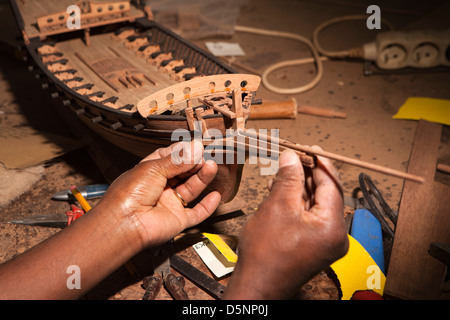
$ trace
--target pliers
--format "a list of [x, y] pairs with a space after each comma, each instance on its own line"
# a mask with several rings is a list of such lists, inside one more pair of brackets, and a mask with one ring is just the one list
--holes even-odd
[[71, 204], [71, 209], [64, 214], [35, 215], [28, 217], [21, 218], [14, 220], [9, 221], [9, 223], [33, 226], [38, 226], [58, 228], [64, 228], [68, 226], [72, 223], [77, 219], [85, 214], [85, 211], [84, 211], [75, 205]]
[[154, 300], [157, 296], [163, 284], [168, 293], [176, 300], [189, 300], [188, 296], [184, 288], [184, 278], [175, 276], [170, 270], [170, 262], [168, 252], [164, 249], [160, 248], [154, 253], [153, 258], [154, 274], [143, 279], [143, 286], [146, 290], [143, 297], [143, 300]]
[[[370, 176], [362, 172], [361, 172], [359, 176], [359, 181], [364, 200], [367, 204], [371, 212], [380, 223], [382, 228], [386, 235], [392, 239], [394, 239], [395, 232], [390, 226], [387, 222], [385, 216], [387, 216], [395, 226], [397, 222], [397, 216], [394, 212], [389, 206], [384, 199], [378, 189], [377, 189]], [[381, 207], [382, 211], [379, 209]]]

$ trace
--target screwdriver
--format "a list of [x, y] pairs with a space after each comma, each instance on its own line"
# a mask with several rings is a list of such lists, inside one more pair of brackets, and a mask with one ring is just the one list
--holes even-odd
[[[90, 199], [102, 197], [108, 188], [110, 186], [106, 184], [93, 184], [95, 185], [90, 185], [83, 187], [81, 187], [77, 188], [77, 189], [85, 199]], [[68, 201], [70, 197], [71, 191], [70, 189], [61, 191], [55, 193], [52, 197], [53, 200], [66, 201]]]

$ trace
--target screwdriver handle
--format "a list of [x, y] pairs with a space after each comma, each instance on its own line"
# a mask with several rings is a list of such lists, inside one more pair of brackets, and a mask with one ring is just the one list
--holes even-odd
[[174, 274], [171, 273], [166, 276], [165, 283], [166, 290], [170, 293], [175, 300], [189, 300], [189, 299], [185, 290], [184, 289], [184, 285], [180, 280], [179, 278], [174, 275]]
[[263, 103], [259, 105], [252, 105], [250, 109], [250, 113], [249, 118], [252, 119], [295, 119], [297, 116], [297, 103], [295, 98], [282, 101], [272, 102]]

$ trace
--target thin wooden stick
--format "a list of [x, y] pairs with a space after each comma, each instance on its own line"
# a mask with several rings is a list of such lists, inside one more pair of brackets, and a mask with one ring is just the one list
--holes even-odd
[[438, 165], [437, 163], [437, 170], [447, 173], [450, 173], [450, 165], [446, 165], [446, 164], [439, 163]]
[[[282, 151], [274, 149], [270, 147], [265, 148], [258, 145], [258, 139], [251, 137], [247, 136], [248, 141], [240, 141], [236, 140], [234, 136], [230, 136], [216, 139], [208, 141], [203, 140], [204, 146], [222, 146], [224, 145], [229, 146], [233, 145], [234, 148], [244, 150], [249, 153], [247, 154], [253, 155], [252, 152], [255, 152], [254, 156], [261, 156], [261, 151], [264, 158], [264, 155], [269, 158], [276, 156], [278, 158]], [[293, 150], [299, 157], [301, 161], [304, 166], [313, 168], [315, 164], [313, 156], [309, 155], [302, 151], [297, 150]], [[214, 150], [214, 152], [229, 152], [226, 150], [222, 150], [213, 148], [213, 150], [209, 149], [208, 151], [205, 150], [205, 152], [211, 152]], [[233, 141], [230, 144], [230, 138]]]
[[350, 164], [356, 166], [372, 170], [378, 172], [404, 179], [409, 180], [415, 181], [420, 183], [424, 183], [425, 179], [422, 177], [386, 167], [362, 161], [344, 156], [321, 150], [317, 150], [309, 146], [299, 145], [293, 142], [287, 141], [288, 140], [273, 139], [269, 136], [263, 134], [257, 133], [247, 130], [239, 129], [238, 134], [258, 139], [262, 138], [273, 143], [277, 143], [281, 146], [291, 149], [304, 152], [308, 154], [312, 154], [320, 156]]

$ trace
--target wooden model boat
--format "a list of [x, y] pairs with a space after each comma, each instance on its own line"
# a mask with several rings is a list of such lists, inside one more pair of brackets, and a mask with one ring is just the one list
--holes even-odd
[[[251, 75], [241, 75], [205, 51], [153, 21], [150, 8], [124, 1], [78, 1], [80, 28], [69, 28], [69, 20], [74, 21], [76, 12], [68, 9], [74, 2], [69, 0], [25, 0], [17, 1], [12, 0], [11, 4], [30, 56], [37, 67], [48, 79], [50, 84], [56, 88], [66, 107], [72, 109], [82, 122], [106, 140], [139, 157], [144, 157], [156, 149], [174, 143], [171, 138], [174, 130], [184, 129], [194, 134], [194, 121], [200, 121], [202, 133], [211, 128], [220, 130], [223, 134], [237, 122], [232, 110], [234, 106], [233, 92], [239, 92], [239, 106], [244, 112], [239, 116], [243, 122], [247, 119], [252, 98], [260, 83], [259, 77]], [[236, 193], [243, 164], [220, 165], [216, 186], [221, 190], [224, 201], [231, 200]]]
[[[185, 130], [193, 139], [197, 130], [195, 123], [200, 124], [200, 131], [204, 138], [212, 128], [221, 133], [218, 140], [230, 140], [228, 128], [247, 140], [242, 143], [234, 140], [223, 145], [223, 153], [236, 155], [237, 150], [245, 150], [245, 157], [251, 152], [250, 141], [265, 139], [266, 146], [265, 155], [270, 157], [287, 147], [297, 152], [304, 166], [315, 167], [315, 154], [403, 178], [423, 182], [421, 177], [322, 151], [288, 141], [254, 133], [244, 128], [255, 93], [260, 85], [259, 76], [239, 74], [216, 58], [152, 20], [151, 8], [126, 1], [79, 1], [74, 8], [71, 0], [52, 1], [48, 0], [10, 0], [29, 53], [37, 67], [57, 90], [65, 106], [73, 111], [83, 123], [106, 140], [139, 157], [144, 157], [156, 149], [174, 143], [173, 134], [177, 129]], [[228, 202], [234, 197], [238, 189], [242, 169], [245, 161], [221, 162], [212, 188], [221, 192], [223, 201]], [[75, 17], [80, 24], [74, 28], [69, 22], [76, 22]], [[215, 147], [213, 153], [221, 153]], [[256, 150], [263, 150], [258, 144]]]

